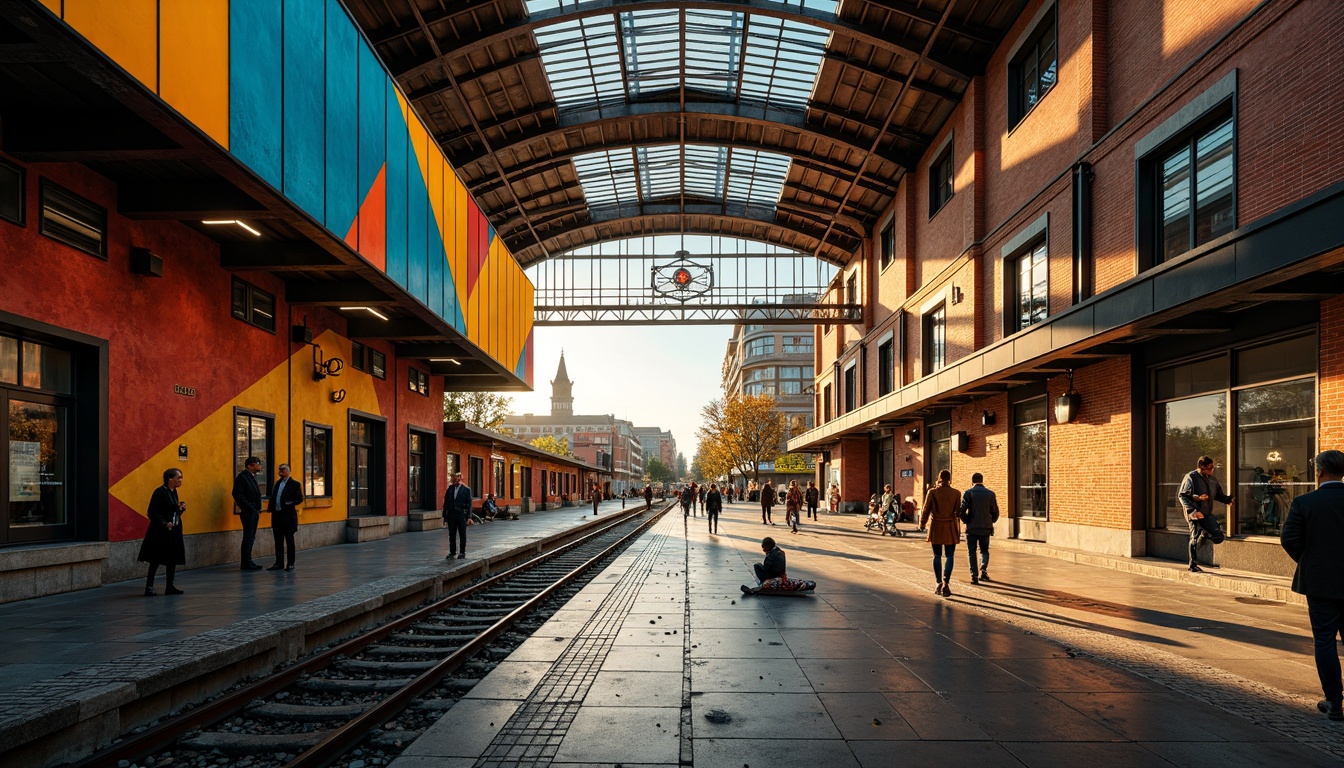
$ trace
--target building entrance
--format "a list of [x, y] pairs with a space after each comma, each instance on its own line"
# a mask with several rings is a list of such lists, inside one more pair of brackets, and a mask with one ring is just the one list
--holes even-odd
[[349, 428], [349, 515], [386, 515], [384, 484], [384, 456], [385, 450], [384, 425], [381, 421], [355, 416], [351, 416]]
[[56, 540], [74, 537], [72, 474], [72, 452], [75, 446], [72, 413], [74, 407], [71, 353], [61, 349], [0, 335], [0, 408], [6, 416], [0, 423], [0, 465], [8, 469], [0, 475], [0, 491], [6, 503], [0, 507], [0, 544]]

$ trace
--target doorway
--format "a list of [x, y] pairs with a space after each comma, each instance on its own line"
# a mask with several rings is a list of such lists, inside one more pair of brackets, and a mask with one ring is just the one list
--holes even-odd
[[385, 472], [385, 423], [380, 419], [351, 414], [349, 426], [349, 458], [348, 462], [349, 484], [348, 510], [349, 516], [386, 515]]

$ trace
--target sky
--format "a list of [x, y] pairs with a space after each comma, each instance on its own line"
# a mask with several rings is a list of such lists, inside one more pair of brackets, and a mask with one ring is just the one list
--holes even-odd
[[574, 408], [576, 414], [612, 414], [642, 427], [655, 426], [671, 431], [688, 464], [695, 455], [701, 407], [722, 395], [720, 369], [733, 326], [633, 326], [536, 326], [534, 340], [535, 391], [528, 393], [508, 393], [514, 398], [513, 413], [550, 414], [551, 385], [563, 347], [569, 376], [573, 383]]

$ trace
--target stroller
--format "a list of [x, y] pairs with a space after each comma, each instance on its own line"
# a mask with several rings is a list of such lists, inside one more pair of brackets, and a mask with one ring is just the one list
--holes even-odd
[[881, 534], [885, 535], [889, 534], [898, 537], [904, 537], [906, 533], [896, 526], [901, 518], [901, 508], [899, 500], [889, 506], [884, 513], [881, 530]]
[[870, 498], [868, 505], [868, 516], [865, 526], [865, 530], [873, 531], [875, 530], [881, 533], [885, 533], [885, 521], [880, 509], [880, 494], [873, 494]]
[[865, 526], [866, 530], [875, 531], [882, 535], [890, 535], [903, 538], [906, 534], [896, 526], [901, 519], [901, 503], [898, 496], [895, 501], [884, 510], [881, 509], [881, 498], [880, 494], [874, 494], [869, 500], [869, 516]]

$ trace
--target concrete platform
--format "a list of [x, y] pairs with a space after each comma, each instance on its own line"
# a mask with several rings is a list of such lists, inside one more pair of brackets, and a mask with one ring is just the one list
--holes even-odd
[[184, 596], [162, 596], [163, 574], [158, 577], [159, 596], [143, 597], [144, 578], [84, 590], [0, 605], [0, 755], [77, 723], [87, 725], [71, 742], [104, 743], [120, 730], [167, 713], [231, 684], [230, 674], [250, 670], [257, 674], [357, 628], [371, 612], [404, 610], [437, 593], [442, 584], [463, 574], [475, 574], [499, 559], [534, 552], [541, 543], [621, 511], [620, 500], [604, 503], [596, 519], [588, 507], [559, 509], [468, 528], [466, 560], [445, 560], [449, 534], [443, 529], [299, 552], [295, 572], [240, 571], [237, 564], [185, 571], [176, 578]]
[[[764, 768], [812, 767], [1138, 765], [1181, 766], [1339, 765], [1344, 756], [1344, 728], [1315, 713], [1318, 690], [1304, 608], [1258, 598], [1020, 551], [993, 550], [990, 584], [970, 586], [964, 546], [957, 554], [952, 598], [935, 596], [928, 545], [921, 540], [877, 537], [850, 517], [824, 518], [795, 535], [779, 524], [766, 531], [752, 505], [729, 505], [716, 536], [706, 533], [704, 519], [670, 516], [622, 557], [394, 762], [393, 767], [541, 765], [680, 765]], [[820, 582], [811, 596], [745, 597], [738, 590], [760, 557], [759, 537], [773, 534], [788, 554], [790, 575]]]

